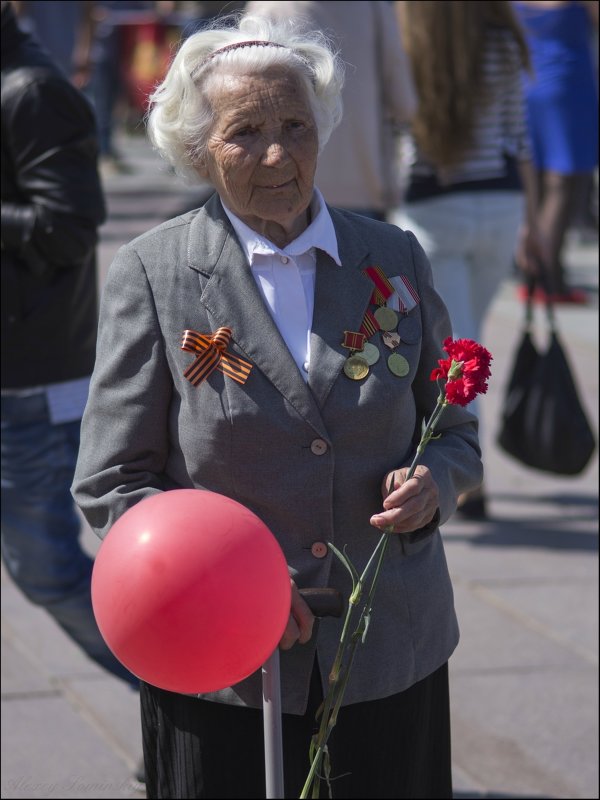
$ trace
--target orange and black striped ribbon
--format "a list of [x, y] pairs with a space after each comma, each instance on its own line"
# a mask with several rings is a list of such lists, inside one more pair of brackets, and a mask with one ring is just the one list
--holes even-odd
[[381, 267], [372, 266], [365, 269], [364, 272], [371, 280], [375, 286], [371, 298], [370, 303], [379, 306], [384, 306], [389, 298], [394, 292], [394, 288]]
[[380, 330], [380, 326], [372, 311], [368, 308], [363, 318], [362, 323], [360, 327], [360, 332], [365, 334], [367, 339], [371, 338], [376, 332]]
[[363, 351], [365, 341], [371, 338], [376, 332], [380, 330], [380, 326], [371, 310], [367, 308], [360, 327], [359, 332], [349, 331], [344, 331], [344, 339], [341, 345], [349, 349]]
[[190, 352], [197, 354], [196, 358], [184, 372], [184, 377], [196, 386], [208, 377], [216, 368], [240, 384], [244, 384], [247, 379], [252, 368], [251, 364], [238, 356], [225, 352], [231, 338], [232, 330], [226, 327], [221, 327], [214, 333], [208, 335], [199, 333], [193, 330], [185, 330], [183, 334], [181, 349]]

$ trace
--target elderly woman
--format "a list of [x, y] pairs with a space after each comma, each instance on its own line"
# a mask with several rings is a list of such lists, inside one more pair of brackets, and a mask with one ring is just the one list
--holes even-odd
[[[429, 264], [414, 236], [396, 227], [327, 207], [313, 181], [317, 158], [341, 116], [342, 67], [321, 36], [302, 34], [247, 16], [234, 26], [203, 30], [185, 41], [152, 101], [149, 125], [151, 140], [180, 173], [209, 180], [217, 191], [202, 208], [165, 223], [122, 248], [113, 263], [103, 293], [97, 357], [83, 429], [73, 495], [100, 538], [127, 509], [152, 494], [176, 488], [199, 488], [227, 495], [255, 512], [273, 532], [286, 556], [293, 585], [289, 622], [280, 642], [286, 796], [298, 796], [308, 770], [308, 744], [340, 634], [341, 620], [324, 618], [318, 626], [296, 587], [336, 587], [349, 597], [348, 575], [327, 544], [344, 547], [359, 570], [364, 567], [383, 529], [394, 531], [377, 588], [376, 608], [364, 646], [359, 646], [337, 725], [330, 740], [333, 792], [336, 797], [451, 797], [448, 660], [459, 639], [452, 592], [439, 527], [454, 512], [458, 495], [482, 481], [475, 417], [456, 405], [449, 407], [412, 480], [405, 480], [423, 420], [434, 409], [438, 391], [429, 374], [442, 356], [441, 343], [451, 333], [447, 311], [433, 287]], [[265, 796], [260, 674], [211, 695], [185, 696], [142, 684], [141, 697], [148, 798], [229, 798]], [[219, 330], [233, 369], [206, 369], [186, 348]], [[395, 489], [385, 497], [392, 475]]]

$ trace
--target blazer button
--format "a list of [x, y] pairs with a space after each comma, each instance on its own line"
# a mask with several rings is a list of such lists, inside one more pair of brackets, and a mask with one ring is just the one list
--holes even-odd
[[314, 557], [320, 559], [325, 557], [328, 552], [328, 548], [326, 544], [322, 542], [314, 542], [311, 547], [311, 552]]
[[311, 452], [315, 455], [319, 456], [324, 454], [328, 451], [328, 446], [326, 442], [322, 439], [317, 438], [312, 441], [310, 446]]

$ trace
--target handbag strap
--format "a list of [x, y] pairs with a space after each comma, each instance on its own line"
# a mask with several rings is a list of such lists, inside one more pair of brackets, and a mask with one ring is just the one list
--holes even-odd
[[526, 293], [525, 314], [525, 326], [526, 330], [530, 330], [533, 322], [533, 297], [536, 285], [538, 284], [545, 289], [545, 312], [549, 327], [552, 334], [557, 334], [556, 320], [554, 312], [554, 304], [552, 300], [551, 294], [547, 289], [545, 277], [542, 272], [541, 276], [528, 275], [525, 280]]

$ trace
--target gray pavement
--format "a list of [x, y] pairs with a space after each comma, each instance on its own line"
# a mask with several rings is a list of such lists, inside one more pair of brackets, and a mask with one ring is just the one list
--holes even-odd
[[[483, 523], [453, 519], [444, 526], [448, 560], [454, 583], [462, 637], [451, 664], [455, 798], [598, 798], [598, 455], [581, 476], [564, 479], [526, 469], [499, 451], [494, 442], [500, 404], [512, 353], [519, 337], [522, 307], [515, 298], [515, 282], [508, 278], [494, 305], [482, 341], [494, 354], [492, 382], [483, 403], [486, 483], [491, 502], [491, 519]], [[143, 797], [130, 786], [129, 777], [141, 753], [137, 697], [86, 659], [44, 612], [25, 601], [2, 569], [2, 700], [1, 797], [6, 798], [102, 798]], [[99, 248], [102, 276], [119, 245], [184, 208], [193, 207], [205, 193], [201, 188], [186, 188], [158, 162], [141, 137], [121, 141], [133, 173], [105, 178], [110, 215]], [[587, 307], [559, 307], [557, 319], [589, 415], [598, 431], [598, 240], [584, 241], [574, 235], [569, 240], [567, 263], [574, 283], [589, 290], [591, 301]], [[87, 529], [83, 539], [90, 552], [97, 553], [98, 543]]]

